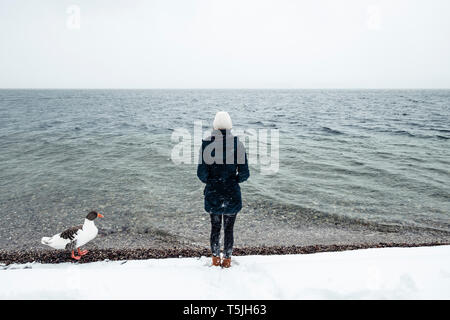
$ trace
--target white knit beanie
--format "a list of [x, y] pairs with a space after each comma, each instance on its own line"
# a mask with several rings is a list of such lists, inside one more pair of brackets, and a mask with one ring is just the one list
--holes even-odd
[[224, 129], [226, 130], [230, 130], [232, 127], [232, 123], [230, 115], [225, 111], [220, 111], [216, 113], [215, 118], [213, 124], [213, 128], [216, 130]]

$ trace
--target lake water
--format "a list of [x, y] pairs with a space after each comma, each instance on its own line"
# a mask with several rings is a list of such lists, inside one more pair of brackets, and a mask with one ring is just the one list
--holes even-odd
[[144, 234], [149, 230], [176, 234], [180, 238], [194, 236], [186, 227], [209, 218], [203, 210], [203, 184], [196, 178], [196, 163], [176, 165], [171, 159], [171, 151], [175, 144], [170, 138], [175, 129], [184, 128], [193, 133], [195, 121], [203, 120], [203, 131], [209, 130], [216, 111], [227, 110], [232, 117], [234, 128], [244, 130], [279, 129], [279, 170], [271, 175], [261, 174], [260, 164], [251, 164], [251, 178], [242, 185], [244, 208], [240, 215], [251, 209], [265, 211], [252, 219], [264, 223], [265, 217], [288, 214], [289, 218], [270, 227], [284, 229], [297, 214], [303, 218], [312, 215], [317, 225], [328, 219], [378, 226], [397, 226], [450, 233], [450, 90], [0, 90], [0, 240], [4, 246], [17, 246], [27, 240], [26, 234], [52, 232], [73, 222], [78, 224], [89, 210], [97, 209], [107, 216], [103, 225], [106, 235], [118, 232]]

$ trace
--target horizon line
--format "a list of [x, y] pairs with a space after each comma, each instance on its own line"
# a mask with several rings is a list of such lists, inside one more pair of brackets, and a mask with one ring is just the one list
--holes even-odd
[[279, 87], [272, 88], [268, 87], [254, 88], [223, 88], [219, 87], [215, 88], [197, 88], [179, 87], [175, 88], [165, 87], [151, 87], [147, 88], [131, 87], [99, 87], [95, 88], [77, 87], [63, 87], [59, 88], [55, 87], [22, 87], [2, 87], [0, 90], [450, 90], [450, 87], [432, 88], [410, 87], [385, 87], [375, 88], [367, 87], [369, 88], [359, 87], [313, 87], [309, 88], [305, 87], [291, 88], [277, 88]]

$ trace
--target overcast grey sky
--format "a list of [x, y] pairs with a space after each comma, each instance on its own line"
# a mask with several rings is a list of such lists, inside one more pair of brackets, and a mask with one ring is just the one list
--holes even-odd
[[149, 0], [145, 1], [121, 0], [117, 1], [83, 0], [76, 1], [56, 0], [0, 0], [0, 88], [450, 88], [450, 1], [446, 0], [328, 0]]

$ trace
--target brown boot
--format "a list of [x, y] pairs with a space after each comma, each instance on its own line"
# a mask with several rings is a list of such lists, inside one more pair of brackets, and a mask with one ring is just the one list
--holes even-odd
[[222, 261], [221, 267], [222, 266], [224, 268], [229, 268], [231, 265], [231, 258], [224, 258]]
[[220, 257], [214, 256], [212, 258], [212, 265], [215, 266], [220, 266], [221, 264]]

